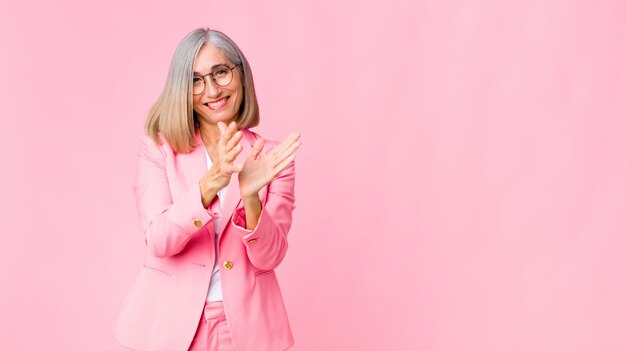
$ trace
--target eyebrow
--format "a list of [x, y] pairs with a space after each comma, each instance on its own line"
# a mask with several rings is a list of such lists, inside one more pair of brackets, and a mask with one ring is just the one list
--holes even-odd
[[[220, 64], [216, 64], [211, 67], [211, 70], [212, 72], [214, 68], [221, 66], [228, 66], [224, 63], [218, 63]], [[200, 75], [200, 73], [195, 71], [193, 71], [193, 74], [196, 75]]]

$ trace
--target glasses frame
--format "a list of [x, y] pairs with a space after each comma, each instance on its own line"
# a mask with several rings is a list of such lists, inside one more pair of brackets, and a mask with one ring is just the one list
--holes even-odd
[[[192, 94], [195, 95], [201, 95], [206, 89], [208, 83], [207, 82], [205, 78], [205, 77], [210, 76], [212, 81], [216, 86], [220, 87], [224, 87], [229, 85], [232, 81], [234, 77], [233, 71], [237, 66], [241, 66], [241, 62], [240, 64], [236, 64], [232, 67], [227, 66], [229, 65], [224, 64], [225, 67], [229, 69], [231, 74], [231, 78], [229, 82], [227, 84], [221, 85], [217, 83], [215, 78], [213, 75], [215, 71], [215, 70], [205, 75], [201, 76], [193, 76], [193, 78], [199, 77], [197, 78], [202, 78], [204, 86], [203, 90], [199, 93], [193, 93], [193, 86], [192, 89]], [[192, 86], [193, 84], [193, 79], [192, 80]]]

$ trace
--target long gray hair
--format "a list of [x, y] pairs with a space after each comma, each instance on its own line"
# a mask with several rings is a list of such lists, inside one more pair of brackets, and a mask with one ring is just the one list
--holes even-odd
[[189, 153], [196, 145], [192, 145], [198, 121], [193, 108], [192, 84], [193, 74], [193, 64], [200, 48], [209, 43], [216, 47], [234, 64], [240, 64], [242, 68], [241, 82], [243, 89], [243, 97], [236, 122], [240, 128], [251, 128], [258, 125], [260, 118], [251, 69], [246, 58], [236, 44], [226, 35], [219, 31], [202, 28], [198, 28], [187, 34], [177, 47], [171, 62], [169, 73], [162, 93], [151, 109], [145, 123], [145, 131], [160, 145], [159, 133], [169, 142], [175, 152]]

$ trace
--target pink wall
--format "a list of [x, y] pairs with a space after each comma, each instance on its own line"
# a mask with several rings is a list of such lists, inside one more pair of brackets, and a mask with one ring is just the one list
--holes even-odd
[[369, 6], [360, 1], [187, 2], [185, 6], [149, 1], [2, 2], [0, 6], [0, 229], [3, 249], [0, 255], [0, 350], [119, 350], [112, 334], [114, 320], [144, 252], [132, 191], [136, 151], [145, 114], [162, 87], [173, 50], [183, 35], [195, 27], [207, 25], [226, 32], [239, 44], [252, 63], [262, 110], [262, 125], [256, 130], [270, 139], [280, 139], [293, 129], [302, 132], [303, 145], [298, 152], [297, 206], [289, 253], [278, 273], [293, 326], [297, 351], [328, 350], [427, 350], [431, 351], [626, 350], [626, 151], [626, 7], [624, 1], [385, 1]]

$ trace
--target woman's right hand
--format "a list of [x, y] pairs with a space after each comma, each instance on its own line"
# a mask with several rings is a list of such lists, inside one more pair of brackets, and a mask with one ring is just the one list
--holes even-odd
[[242, 151], [242, 147], [239, 143], [243, 135], [238, 129], [236, 122], [231, 122], [228, 126], [223, 122], [219, 121], [218, 126], [220, 133], [220, 137], [213, 156], [211, 169], [200, 179], [200, 187], [203, 206], [207, 209], [219, 190], [225, 187], [229, 184], [232, 174], [241, 171], [241, 165], [235, 165], [234, 162], [238, 155]]

